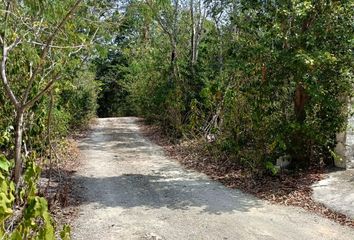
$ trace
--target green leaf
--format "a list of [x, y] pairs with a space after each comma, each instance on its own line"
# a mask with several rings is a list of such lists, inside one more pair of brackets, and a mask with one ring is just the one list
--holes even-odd
[[60, 232], [60, 236], [62, 240], [70, 240], [71, 229], [69, 225], [64, 225], [62, 231]]
[[10, 164], [9, 161], [4, 157], [6, 156], [0, 155], [0, 169], [1, 169], [7, 172], [9, 171]]
[[267, 170], [271, 171], [272, 174], [275, 175], [279, 172], [279, 170], [272, 162], [268, 161], [267, 160], [265, 167]]

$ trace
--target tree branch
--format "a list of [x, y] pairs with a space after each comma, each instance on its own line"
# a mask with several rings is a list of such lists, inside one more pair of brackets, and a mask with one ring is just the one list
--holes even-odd
[[17, 108], [19, 107], [19, 103], [16, 97], [11, 88], [7, 78], [6, 71], [7, 52], [7, 50], [4, 43], [3, 54], [2, 59], [0, 67], [1, 75], [2, 82], [6, 93], [10, 99], [10, 100], [15, 106]]
[[45, 88], [40, 91], [35, 97], [23, 105], [23, 109], [27, 109], [33, 106], [35, 102], [36, 102], [51, 88], [56, 81], [60, 79], [59, 74], [60, 73], [58, 73], [55, 78], [48, 83]]
[[27, 100], [31, 89], [35, 78], [37, 74], [41, 69], [45, 62], [45, 57], [46, 57], [51, 46], [52, 42], [60, 30], [64, 25], [66, 22], [74, 12], [82, 0], [77, 0], [65, 16], [58, 25], [54, 31], [48, 39], [43, 49], [41, 54], [40, 61], [37, 67], [33, 72], [32, 76], [29, 81], [29, 83], [22, 99], [22, 100], [24, 104]]
[[[4, 88], [6, 93], [10, 99], [10, 100], [15, 106], [17, 108], [19, 107], [19, 103], [16, 97], [11, 88], [7, 78], [6, 71], [6, 64], [8, 52], [9, 48], [6, 45], [6, 30], [7, 26], [8, 13], [10, 6], [10, 1], [6, 6], [6, 10], [4, 20], [4, 29], [3, 36], [1, 36], [2, 47], [3, 49], [2, 56], [2, 60], [0, 66], [1, 77]], [[16, 42], [17, 41], [13, 42], [16, 43]]]
[[21, 43], [21, 38], [18, 37], [12, 44], [7, 47], [7, 51], [10, 51], [15, 48], [15, 47]]
[[[69, 49], [82, 48], [86, 46], [87, 46], [89, 45], [80, 44], [82, 45], [70, 46], [62, 46], [50, 45], [50, 48], [63, 49]], [[46, 46], [46, 44], [38, 42], [32, 41], [28, 42], [31, 43], [35, 45], [44, 46]]]

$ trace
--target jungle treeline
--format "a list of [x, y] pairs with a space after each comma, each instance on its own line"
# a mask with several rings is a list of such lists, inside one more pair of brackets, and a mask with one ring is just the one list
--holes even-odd
[[350, 0], [336, 1], [324, 0], [140, 0], [15, 0], [5, 0], [0, 3], [0, 66], [1, 80], [0, 105], [0, 238], [5, 239], [70, 239], [70, 227], [66, 226], [57, 232], [43, 192], [38, 186], [38, 179], [42, 176], [41, 169], [51, 169], [55, 152], [59, 150], [68, 135], [79, 129], [85, 128], [93, 117], [140, 116], [157, 125], [174, 141], [185, 139], [204, 139], [203, 144], [226, 154], [229, 158], [252, 172], [276, 174], [275, 161], [280, 158], [290, 159], [295, 168], [306, 168], [314, 164], [331, 164], [337, 156], [333, 150], [336, 144], [336, 134], [346, 130], [353, 85], [353, 16], [354, 3]]
[[274, 170], [275, 159], [284, 158], [291, 160], [295, 168], [305, 168], [313, 164], [332, 163], [334, 157], [338, 157], [333, 150], [336, 144], [336, 133], [344, 132], [349, 114], [348, 109], [349, 100], [352, 93], [353, 67], [353, 1], [270, 1], [224, 0], [216, 1], [206, 0], [172, 1], [162, 0], [158, 1], [131, 1], [127, 6], [116, 35], [108, 50], [108, 56], [97, 60], [97, 78], [102, 88], [98, 101], [99, 105], [98, 115], [105, 116], [139, 115], [161, 126], [172, 139], [189, 138], [205, 138], [213, 148], [226, 153], [232, 159], [254, 171]]

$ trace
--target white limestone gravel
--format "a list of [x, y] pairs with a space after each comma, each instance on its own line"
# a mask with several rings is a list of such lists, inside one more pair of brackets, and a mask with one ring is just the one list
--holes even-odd
[[209, 179], [203, 174], [185, 169], [176, 162], [165, 156], [162, 149], [140, 135], [136, 117], [127, 118], [114, 118], [98, 119], [90, 134], [79, 143], [83, 158], [83, 163], [75, 177], [75, 188], [82, 199], [79, 211], [79, 216], [73, 228], [73, 239], [92, 240], [96, 239], [113, 240], [158, 240], [224, 240], [228, 239], [243, 240], [266, 240], [274, 239], [285, 240], [290, 239], [307, 240], [311, 239], [326, 240], [334, 239], [343, 240], [354, 240], [354, 232], [352, 228], [341, 226], [331, 221], [298, 208], [272, 205], [236, 190], [229, 189], [217, 182]]

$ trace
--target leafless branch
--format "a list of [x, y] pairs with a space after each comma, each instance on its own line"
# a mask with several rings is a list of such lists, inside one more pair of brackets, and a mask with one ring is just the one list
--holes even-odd
[[7, 59], [8, 51], [9, 48], [6, 45], [6, 31], [9, 8], [10, 8], [10, 2], [8, 2], [8, 4], [6, 6], [6, 11], [4, 19], [4, 29], [2, 37], [1, 36], [2, 42], [3, 51], [2, 54], [2, 58], [0, 66], [1, 77], [3, 84], [6, 93], [10, 99], [10, 100], [15, 106], [17, 108], [19, 107], [19, 103], [16, 97], [11, 88], [7, 78], [6, 69], [6, 63]]
[[[19, 106], [19, 103], [16, 97], [11, 88], [7, 78], [6, 70], [7, 52], [6, 48], [3, 49], [3, 54], [1, 63], [0, 67], [1, 77], [6, 93], [10, 99], [13, 104], [17, 107]], [[4, 45], [5, 47], [5, 44]]]
[[44, 74], [43, 75], [41, 78], [43, 80], [47, 78], [54, 70], [55, 65], [57, 65], [56, 63], [52, 63], [49, 67], [44, 70]]
[[7, 47], [7, 50], [8, 52], [15, 48], [15, 47], [21, 43], [21, 38], [18, 37], [14, 42]]
[[41, 20], [38, 28], [35, 34], [35, 36], [38, 36], [41, 29], [41, 27], [43, 23], [44, 18], [41, 18]]
[[[51, 48], [62, 49], [71, 49], [82, 48], [86, 46], [87, 46], [89, 45], [80, 44], [82, 45], [68, 46], [62, 46], [52, 45], [48, 46]], [[46, 46], [46, 44], [34, 41], [29, 41], [29, 43], [31, 43], [35, 45], [44, 46]]]

